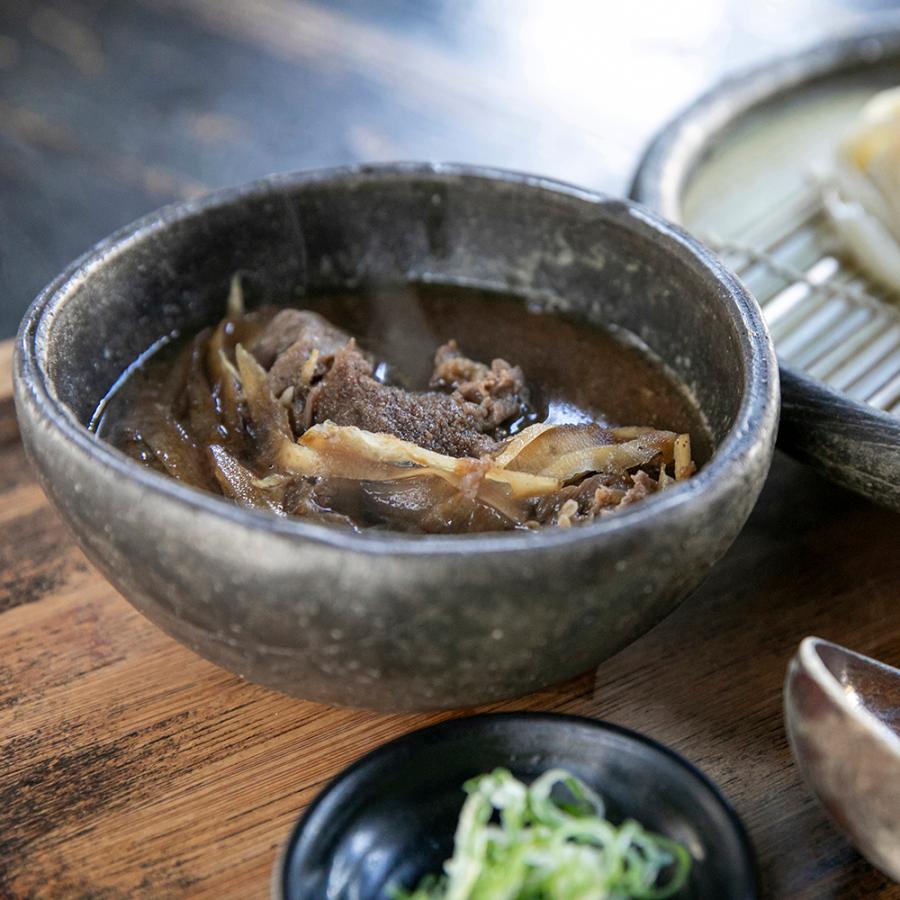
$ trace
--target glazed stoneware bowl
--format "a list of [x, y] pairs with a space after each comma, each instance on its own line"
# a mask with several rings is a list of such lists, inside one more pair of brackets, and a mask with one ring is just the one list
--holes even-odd
[[900, 670], [816, 637], [805, 638], [789, 666], [784, 695], [786, 728], [793, 753], [805, 781], [837, 825], [871, 863], [896, 881], [900, 881]]
[[[640, 207], [539, 178], [456, 166], [403, 164], [278, 176], [160, 211], [113, 235], [71, 266], [36, 299], [19, 330], [15, 370], [16, 400], [23, 441], [45, 490], [89, 557], [129, 601], [170, 634], [206, 657], [249, 679], [290, 694], [330, 703], [394, 710], [463, 706], [519, 695], [585, 671], [648, 630], [692, 590], [731, 543], [754, 505], [770, 464], [778, 409], [778, 382], [772, 347], [756, 304], [730, 274], [694, 240]], [[251, 305], [299, 300], [307, 293], [410, 281], [479, 286], [518, 293], [535, 305], [632, 332], [656, 353], [696, 399], [711, 428], [714, 454], [693, 479], [587, 527], [489, 535], [425, 536], [346, 530], [252, 512], [143, 468], [94, 436], [86, 427], [97, 404], [132, 362], [164, 335], [194, 330], [220, 317], [230, 277], [239, 270]], [[603, 360], [577, 360], [574, 365], [603, 365]]]

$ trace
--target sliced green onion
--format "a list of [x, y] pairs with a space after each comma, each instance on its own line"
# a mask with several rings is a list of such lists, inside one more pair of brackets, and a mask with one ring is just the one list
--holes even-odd
[[606, 819], [603, 799], [580, 779], [561, 769], [548, 770], [528, 787], [503, 768], [468, 781], [463, 787], [468, 796], [463, 805], [456, 829], [453, 856], [445, 862], [443, 875], [426, 877], [413, 891], [393, 888], [393, 900], [630, 900], [664, 900], [681, 890], [690, 875], [691, 859], [686, 849], [676, 841], [649, 832], [633, 819], [616, 826]]

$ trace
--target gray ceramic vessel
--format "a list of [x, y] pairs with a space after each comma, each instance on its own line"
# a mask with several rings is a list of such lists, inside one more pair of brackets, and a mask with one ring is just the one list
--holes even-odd
[[784, 688], [785, 725], [793, 753], [804, 779], [837, 826], [872, 864], [900, 883], [900, 670], [817, 637], [806, 637], [789, 665]]
[[[782, 97], [806, 89], [815, 97], [814, 87], [830, 79], [859, 79], [860, 73], [878, 66], [900, 68], [900, 16], [891, 14], [855, 33], [822, 42], [799, 54], [794, 52], [727, 79], [692, 104], [664, 128], [649, 145], [635, 175], [629, 196], [677, 222], [682, 222], [682, 202], [694, 173], [734, 125]], [[779, 446], [833, 481], [893, 510], [900, 511], [900, 417], [857, 401], [789, 364], [781, 363], [783, 402]], [[872, 92], [883, 86], [874, 81]]]
[[[68, 269], [35, 300], [19, 331], [15, 371], [16, 399], [23, 440], [45, 490], [91, 560], [133, 604], [164, 630], [202, 655], [248, 678], [289, 694], [331, 703], [393, 710], [464, 706], [522, 694], [586, 670], [639, 636], [674, 608], [731, 544], [757, 498], [771, 460], [778, 408], [777, 368], [767, 331], [754, 301], [722, 266], [691, 238], [640, 207], [542, 179], [457, 166], [404, 164], [278, 176], [155, 213], [104, 241]], [[143, 468], [91, 435], [86, 426], [98, 402], [133, 359], [163, 335], [196, 328], [219, 317], [230, 277], [238, 269], [252, 303], [300, 299], [308, 291], [411, 279], [512, 290], [539, 304], [634, 332], [661, 357], [694, 395], [709, 422], [717, 450], [697, 476], [657, 497], [587, 527], [531, 533], [449, 536], [356, 533], [249, 511]], [[574, 365], [600, 365], [603, 360], [575, 360]]]

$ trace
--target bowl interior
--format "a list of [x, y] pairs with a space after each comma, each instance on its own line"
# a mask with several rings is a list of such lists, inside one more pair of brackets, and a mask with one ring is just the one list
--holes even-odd
[[648, 828], [681, 841], [693, 856], [691, 878], [681, 897], [751, 898], [756, 896], [754, 865], [750, 845], [736, 816], [704, 777], [674, 754], [632, 732], [599, 722], [565, 716], [514, 714], [459, 719], [408, 735], [374, 752], [340, 775], [320, 796], [298, 826], [286, 849], [279, 887], [287, 899], [322, 895], [337, 900], [384, 898], [392, 885], [412, 888], [424, 874], [441, 872], [441, 863], [451, 855], [454, 828], [465, 796], [461, 786], [467, 779], [502, 765], [528, 782], [553, 766], [568, 769], [602, 793], [614, 821], [632, 816]]
[[818, 643], [814, 649], [828, 672], [836, 681], [848, 699], [871, 713], [900, 737], [900, 671], [877, 661], [846, 650], [840, 646], [828, 643]]
[[[306, 293], [414, 281], [471, 285], [520, 294], [535, 304], [632, 332], [664, 362], [707, 418], [714, 447], [721, 442], [737, 419], [748, 392], [752, 365], [764, 366], [764, 328], [755, 333], [753, 301], [734, 300], [711, 260], [640, 210], [618, 201], [603, 201], [574, 189], [499, 173], [489, 176], [441, 167], [398, 167], [276, 178], [158, 214], [109, 242], [64, 283], [36, 328], [36, 359], [51, 390], [83, 426], [124, 369], [164, 335], [192, 330], [220, 318], [232, 273], [241, 272], [249, 304], [301, 302]], [[578, 360], [579, 365], [603, 364], [594, 360]]]

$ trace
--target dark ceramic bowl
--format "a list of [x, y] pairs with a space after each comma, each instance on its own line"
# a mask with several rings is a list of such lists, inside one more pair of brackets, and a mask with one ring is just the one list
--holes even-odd
[[[48, 495], [92, 561], [130, 601], [163, 629], [199, 653], [255, 682], [318, 701], [384, 709], [456, 707], [522, 694], [583, 672], [648, 630], [694, 588], [737, 535], [757, 497], [771, 461], [779, 392], [773, 351], [756, 304], [735, 279], [697, 242], [640, 207], [533, 177], [453, 166], [392, 165], [280, 176], [155, 213], [101, 243], [53, 282], [32, 305], [18, 335], [15, 375], [17, 407], [23, 441]], [[363, 534], [252, 512], [139, 466], [85, 428], [98, 402], [131, 362], [164, 334], [197, 328], [219, 317], [230, 276], [239, 269], [252, 303], [274, 302], [317, 290], [384, 281], [413, 280], [501, 288], [637, 334], [691, 390], [710, 424], [715, 453], [694, 479], [586, 528], [492, 535], [418, 536], [377, 532]]]
[[414, 732], [373, 751], [337, 776], [317, 798], [294, 829], [274, 874], [273, 896], [285, 900], [326, 897], [332, 900], [382, 900], [391, 886], [414, 887], [423, 875], [440, 872], [444, 861], [452, 854], [454, 830], [465, 795], [461, 787], [467, 779], [503, 766], [527, 782], [551, 768], [565, 768], [602, 794], [613, 822], [632, 817], [649, 829], [682, 842], [693, 858], [690, 879], [678, 899], [752, 900], [757, 894], [754, 854], [745, 830], [729, 804], [706, 777], [673, 751], [635, 732], [611, 724], [573, 716], [531, 713], [485, 715], [453, 720]]

